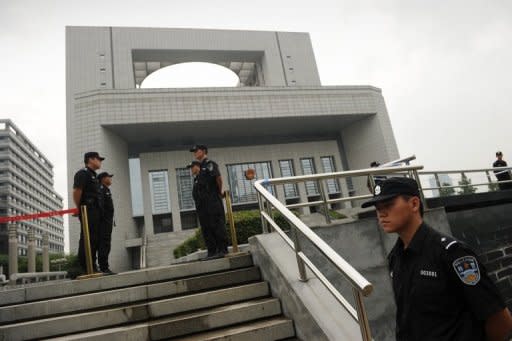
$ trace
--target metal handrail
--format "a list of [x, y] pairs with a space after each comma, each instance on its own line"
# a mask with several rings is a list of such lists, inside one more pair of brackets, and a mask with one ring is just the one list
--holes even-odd
[[[347, 311], [360, 326], [361, 334], [364, 341], [368, 341], [372, 339], [367, 315], [364, 307], [363, 296], [369, 296], [373, 289], [373, 285], [335, 251], [310, 228], [291, 212], [289, 208], [323, 205], [343, 201], [364, 199], [372, 196], [370, 195], [333, 199], [328, 199], [323, 195], [323, 200], [305, 203], [295, 204], [287, 206], [279, 201], [275, 196], [266, 189], [267, 186], [310, 181], [318, 181], [335, 178], [340, 178], [386, 174], [405, 174], [418, 178], [418, 170], [423, 169], [423, 166], [397, 166], [381, 168], [371, 168], [360, 170], [338, 172], [259, 180], [255, 181], [254, 186], [256, 190], [264, 232], [268, 233], [268, 224], [276, 231], [295, 252], [299, 273], [299, 278], [302, 282], [308, 280], [305, 269], [306, 265], [311, 271], [324, 285], [335, 298]], [[322, 273], [302, 251], [301, 248], [299, 235], [305, 238], [333, 265], [338, 269], [347, 281], [351, 284], [356, 304], [356, 309], [351, 305]], [[272, 214], [273, 209], [281, 213], [291, 225], [291, 239], [273, 219]], [[414, 156], [405, 159], [413, 160]]]
[[[512, 171], [512, 167], [494, 167], [492, 168], [466, 169], [443, 170], [431, 171], [422, 171], [418, 172], [419, 176], [424, 175], [422, 176], [432, 175], [434, 176], [437, 184], [437, 186], [431, 187], [424, 187], [422, 191], [433, 190], [448, 189], [452, 189], [470, 187], [488, 186], [492, 184], [496, 185], [499, 184], [512, 183], [512, 180], [502, 180], [492, 181], [491, 176], [491, 172], [496, 175]], [[471, 183], [464, 185], [460, 184], [454, 185], [443, 186], [440, 182], [438, 175], [441, 174], [459, 174], [464, 175], [468, 173], [485, 173], [485, 174], [489, 182], [474, 183], [476, 184]]]

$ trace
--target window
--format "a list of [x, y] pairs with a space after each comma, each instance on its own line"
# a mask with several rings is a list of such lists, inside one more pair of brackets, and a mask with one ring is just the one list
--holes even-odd
[[169, 192], [168, 179], [168, 174], [167, 170], [163, 171], [153, 171], [149, 172], [150, 189], [151, 197], [152, 209], [152, 213], [155, 214], [170, 213], [171, 209]]
[[[280, 170], [282, 178], [283, 177], [288, 177], [293, 176], [296, 174], [295, 173], [292, 160], [280, 160], [279, 163]], [[284, 184], [283, 186], [284, 188], [285, 198], [296, 198], [300, 195], [298, 195], [297, 184]]]
[[[305, 175], [315, 174], [316, 172], [313, 158], [303, 158], [299, 160], [301, 161], [302, 173]], [[307, 195], [310, 196], [314, 196], [319, 195], [318, 184], [316, 181], [308, 181], [305, 183]]]
[[[328, 173], [335, 172], [336, 170], [333, 156], [327, 156], [325, 157], [321, 157], [321, 163], [323, 168], [323, 172]], [[340, 191], [339, 183], [338, 183], [337, 179], [327, 179], [326, 181], [328, 194], [332, 194], [339, 193]]]
[[[249, 163], [229, 165], [227, 166], [228, 172], [229, 183], [232, 194], [232, 200], [233, 204], [253, 203], [257, 201], [256, 192], [253, 185], [254, 180], [245, 180], [245, 171], [250, 168], [255, 169], [255, 179], [272, 178], [271, 167], [271, 162], [258, 162], [256, 163]], [[268, 189], [272, 192], [272, 188]]]
[[194, 209], [195, 206], [192, 194], [193, 183], [193, 179], [191, 175], [190, 170], [186, 168], [180, 168], [176, 169], [178, 189], [178, 193], [180, 210], [187, 210]]
[[158, 215], [153, 215], [153, 219], [154, 233], [156, 234], [160, 233], [171, 232], [173, 231], [172, 216], [171, 214], [162, 214]]

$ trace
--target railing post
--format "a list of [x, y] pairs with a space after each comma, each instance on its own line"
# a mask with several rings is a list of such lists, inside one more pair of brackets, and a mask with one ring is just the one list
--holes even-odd
[[231, 195], [230, 191], [225, 191], [225, 196], [227, 212], [229, 223], [231, 236], [232, 248], [232, 252], [234, 253], [238, 253], [239, 251], [237, 238], [232, 207], [231, 199], [230, 195]]
[[491, 177], [489, 173], [489, 170], [486, 170], [486, 175], [489, 182], [490, 183], [492, 183], [492, 181]]
[[440, 182], [438, 173], [434, 173], [435, 180], [438, 188], [439, 196], [441, 192], [440, 192], [442, 185]]
[[416, 169], [412, 171], [413, 175], [413, 179], [415, 179], [418, 185], [419, 192], [420, 196], [420, 199], [422, 202], [425, 210], [426, 209], [428, 208], [428, 205], [425, 199], [425, 198], [420, 180], [418, 171]]
[[262, 229], [263, 233], [269, 233], [268, 226], [266, 219], [261, 214], [264, 210], [263, 196], [258, 192], [260, 191], [256, 191], [257, 195], [258, 202], [260, 214], [260, 218], [262, 226]]
[[293, 226], [292, 228], [292, 232], [294, 241], [294, 248], [296, 256], [299, 274], [299, 280], [305, 283], [308, 279], [306, 274], [306, 270], [305, 265], [303, 261], [300, 257], [299, 254], [301, 251], [301, 247], [297, 230], [298, 229]]
[[374, 177], [372, 175], [368, 175], [368, 179], [370, 184], [370, 191], [373, 195], [375, 188], [376, 185]]
[[326, 186], [326, 181], [324, 180], [325, 181], [320, 181], [319, 185], [320, 193], [323, 202], [324, 214], [326, 222], [326, 223], [330, 224], [331, 222], [331, 220], [329, 214], [329, 206], [327, 202], [327, 191], [325, 187], [323, 186]]
[[[266, 206], [265, 208], [268, 215], [273, 221], [274, 217], [273, 219], [272, 207], [272, 204], [268, 201], [266, 201]], [[270, 232], [272, 232], [272, 227], [271, 227], [267, 230]]]
[[371, 341], [372, 339], [371, 332], [366, 311], [365, 308], [362, 294], [355, 288], [353, 288], [353, 292], [355, 300], [356, 306], [356, 310], [357, 312], [359, 325], [363, 341]]

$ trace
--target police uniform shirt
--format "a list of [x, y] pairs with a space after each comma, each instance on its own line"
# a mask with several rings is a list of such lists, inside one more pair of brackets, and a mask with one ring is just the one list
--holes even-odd
[[111, 192], [108, 186], [100, 185], [100, 189], [102, 200], [102, 207], [106, 218], [112, 219], [114, 214], [114, 207]]
[[[498, 180], [510, 180], [510, 173], [507, 171], [499, 170], [495, 170], [494, 173], [495, 173]], [[503, 160], [497, 160], [493, 163], [493, 167], [507, 167], [507, 162]]]
[[222, 205], [221, 197], [220, 197], [217, 184], [217, 178], [220, 174], [218, 166], [215, 162], [208, 159], [205, 159], [201, 162], [199, 174], [194, 178], [193, 197], [196, 205], [196, 209], [201, 210], [207, 209], [210, 211], [217, 211]]
[[87, 167], [77, 171], [74, 177], [74, 181], [73, 188], [77, 188], [82, 190], [82, 193], [80, 201], [80, 205], [99, 206], [99, 183], [96, 172]]
[[485, 321], [493, 314], [505, 308], [505, 304], [496, 287], [489, 278], [485, 269], [478, 261], [474, 253], [464, 245], [452, 238], [441, 234], [423, 223], [414, 236], [407, 249], [403, 249], [403, 242], [399, 239], [388, 257], [395, 299], [397, 305], [396, 328], [397, 340], [433, 340], [440, 341], [447, 340], [458, 341], [485, 340]]

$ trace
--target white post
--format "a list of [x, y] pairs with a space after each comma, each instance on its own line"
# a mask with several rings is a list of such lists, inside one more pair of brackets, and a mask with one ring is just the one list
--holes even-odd
[[50, 271], [49, 252], [49, 237], [48, 232], [45, 232], [43, 236], [42, 253], [42, 271], [44, 272], [48, 272]]
[[28, 267], [27, 271], [28, 273], [32, 273], [36, 272], [36, 255], [35, 236], [35, 232], [33, 227], [29, 230], [28, 235], [28, 254], [27, 252], [28, 260]]
[[9, 271], [9, 280], [12, 275], [18, 273], [18, 257], [17, 228], [16, 224], [8, 224], [8, 233], [9, 239], [8, 243]]

